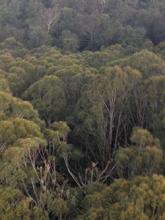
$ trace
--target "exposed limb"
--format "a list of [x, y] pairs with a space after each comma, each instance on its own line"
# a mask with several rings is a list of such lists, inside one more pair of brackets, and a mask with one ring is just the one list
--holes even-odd
[[69, 167], [68, 159], [67, 156], [63, 156], [66, 167], [68, 172], [77, 185], [81, 188], [81, 185], [75, 176], [72, 172]]

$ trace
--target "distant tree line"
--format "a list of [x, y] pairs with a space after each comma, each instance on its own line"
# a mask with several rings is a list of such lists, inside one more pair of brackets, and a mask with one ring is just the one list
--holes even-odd
[[151, 0], [125, 0], [78, 0], [40, 0], [30, 1], [22, 0], [23, 1], [16, 0], [8, 1], [2, 0], [0, 7], [0, 21], [1, 33], [0, 40], [2, 41], [8, 37], [15, 36], [17, 40], [23, 43], [27, 47], [31, 48], [40, 46], [43, 44], [53, 45], [65, 50], [73, 51], [92, 50], [96, 50], [118, 43], [133, 50], [137, 48], [145, 48], [151, 46], [152, 44], [156, 45], [165, 40], [165, 26], [164, 22], [165, 18], [164, 12], [165, 8], [164, 0], [159, 0], [155, 1]]

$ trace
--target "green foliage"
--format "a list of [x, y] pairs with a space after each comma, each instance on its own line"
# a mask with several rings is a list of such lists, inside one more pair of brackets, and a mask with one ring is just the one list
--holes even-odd
[[9, 84], [6, 78], [5, 77], [0, 75], [0, 91], [6, 92], [10, 92]]
[[34, 122], [39, 123], [40, 123], [40, 120], [37, 112], [29, 102], [21, 100], [21, 99], [14, 97], [10, 94], [5, 92], [0, 92], [0, 110], [2, 119], [5, 118], [3, 119], [10, 117], [18, 117], [23, 118], [34, 121]]
[[13, 189], [9, 187], [5, 187], [7, 188], [1, 188], [0, 191], [0, 208], [1, 218], [5, 220], [9, 220], [9, 219], [13, 220], [16, 219], [20, 219], [29, 220], [30, 218], [30, 213], [29, 208], [30, 200], [23, 195], [19, 190]]
[[27, 0], [0, 0], [0, 156], [0, 219], [5, 220], [129, 220], [165, 220], [165, 215], [165, 92], [165, 0], [159, 0]]
[[145, 84], [146, 90], [148, 95], [147, 98], [149, 100], [148, 113], [151, 120], [150, 125], [150, 129], [152, 129], [155, 135], [160, 139], [163, 146], [165, 142], [164, 135], [165, 117], [165, 99], [164, 95], [165, 87], [165, 76], [163, 75], [156, 75], [158, 76], [151, 77]]
[[25, 93], [25, 97], [32, 102], [35, 107], [39, 112], [42, 118], [45, 119], [48, 124], [56, 120], [59, 120], [62, 116], [64, 112], [66, 103], [65, 95], [64, 90], [63, 83], [58, 77], [54, 76], [46, 76], [32, 85]]
[[162, 172], [162, 168], [164, 156], [163, 155], [163, 151], [159, 145], [159, 141], [156, 139], [154, 139], [152, 135], [147, 130], [138, 128], [135, 128], [132, 134], [130, 140], [131, 138], [132, 143], [135, 143], [135, 145], [124, 148], [119, 148], [119, 149], [116, 154], [115, 158], [117, 169], [117, 174], [121, 177], [126, 177], [128, 178], [139, 175], [150, 175], [156, 173], [160, 173]]
[[165, 202], [164, 197], [165, 193], [164, 188], [165, 180], [163, 176], [155, 175], [149, 177], [137, 177], [132, 180], [128, 181], [121, 179], [115, 181], [111, 186], [107, 187], [100, 192], [96, 192], [92, 194], [87, 195], [85, 199], [85, 214], [83, 214], [77, 219], [86, 219], [90, 220], [97, 219], [114, 219], [118, 220], [123, 219], [123, 220], [134, 219], [138, 220], [141, 219], [147, 220], [152, 219], [163, 219], [164, 213], [165, 211], [164, 206]]
[[39, 126], [33, 122], [25, 119], [17, 118], [10, 118], [12, 119], [0, 121], [0, 141], [1, 145], [9, 145], [14, 143], [17, 139], [24, 138], [38, 137], [42, 137]]
[[124, 114], [127, 114], [124, 109], [129, 102], [128, 101], [130, 95], [141, 78], [140, 72], [129, 67], [121, 68], [118, 66], [113, 67], [108, 67], [104, 69], [101, 73], [93, 77], [89, 84], [82, 92], [82, 96], [78, 104], [77, 115], [77, 123], [75, 127], [75, 131], [79, 138], [83, 138], [86, 143], [80, 142], [85, 145], [87, 151], [89, 151], [96, 160], [106, 161], [110, 160], [113, 152], [113, 144], [116, 148], [117, 143], [120, 143], [120, 139], [118, 129], [122, 130], [123, 123], [121, 119], [121, 114], [125, 119]]
[[126, 58], [112, 62], [111, 65], [117, 65], [126, 66], [128, 65], [138, 70], [143, 74], [144, 78], [153, 76], [154, 75], [164, 75], [164, 69], [165, 63], [163, 59], [158, 55], [154, 54], [154, 53], [147, 50], [143, 50], [139, 52], [132, 55], [127, 58]]

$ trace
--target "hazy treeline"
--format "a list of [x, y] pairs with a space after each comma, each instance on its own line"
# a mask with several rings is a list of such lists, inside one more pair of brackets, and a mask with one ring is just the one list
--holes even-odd
[[97, 50], [103, 47], [118, 43], [132, 50], [137, 48], [148, 47], [152, 44], [158, 44], [165, 39], [165, 17], [164, 13], [165, 9], [164, 0], [99, 0], [27, 0], [1, 0], [0, 11], [0, 21], [1, 33], [0, 40], [2, 41], [8, 37], [15, 36], [18, 41], [23, 42], [25, 46], [31, 48], [40, 46], [44, 44], [54, 45], [65, 50], [75, 51], [88, 49], [93, 50]]

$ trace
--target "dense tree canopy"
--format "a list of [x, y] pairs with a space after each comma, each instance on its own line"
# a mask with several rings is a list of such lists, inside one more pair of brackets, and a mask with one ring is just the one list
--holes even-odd
[[159, 0], [27, 0], [0, 0], [0, 7], [0, 154], [0, 219], [5, 220], [165, 220], [165, 22], [165, 0]]

